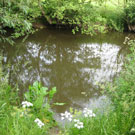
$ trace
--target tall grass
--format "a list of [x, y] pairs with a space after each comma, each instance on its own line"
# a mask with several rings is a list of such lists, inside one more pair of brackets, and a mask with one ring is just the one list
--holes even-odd
[[[53, 119], [52, 115], [53, 115], [49, 110], [48, 108], [45, 108], [41, 106], [41, 108], [36, 109], [33, 103], [33, 107], [29, 108], [23, 108], [19, 100], [18, 93], [19, 92], [15, 89], [11, 88], [8, 84], [8, 76], [6, 77], [3, 75], [1, 63], [0, 64], [0, 135], [48, 135], [49, 133], [50, 128], [51, 128], [54, 126], [56, 126], [56, 124]], [[41, 128], [33, 121], [37, 118], [39, 118], [44, 124], [45, 125]]]

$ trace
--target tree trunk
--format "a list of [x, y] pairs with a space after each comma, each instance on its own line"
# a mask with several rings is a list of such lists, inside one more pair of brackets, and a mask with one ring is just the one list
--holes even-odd
[[41, 4], [40, 0], [38, 0], [38, 4], [41, 11], [44, 16], [50, 25], [51, 23], [52, 25], [52, 21], [45, 13], [45, 12], [42, 7]]

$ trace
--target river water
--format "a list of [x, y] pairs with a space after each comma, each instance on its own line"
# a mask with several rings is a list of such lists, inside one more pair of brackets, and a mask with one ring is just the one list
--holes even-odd
[[9, 64], [9, 67], [7, 68], [9, 75], [9, 80], [10, 84], [14, 85], [18, 84], [20, 89], [21, 95], [28, 90], [28, 86], [32, 84], [35, 81], [40, 81], [42, 84], [50, 89], [55, 86], [57, 88], [57, 92], [54, 97], [53, 102], [61, 102], [67, 103], [63, 106], [53, 107], [53, 111], [58, 114], [67, 110], [71, 107], [77, 109], [81, 109], [85, 107], [92, 108], [102, 108], [106, 102], [105, 100], [107, 97], [101, 94], [101, 90], [97, 84], [108, 82], [112, 82], [121, 70], [123, 65], [124, 59], [128, 51], [127, 47], [123, 43], [125, 36], [129, 35], [125, 34], [113, 32], [105, 34], [100, 34], [93, 37], [79, 34], [73, 35], [70, 30], [47, 29], [43, 29], [30, 36], [26, 41], [22, 42], [22, 39], [17, 39], [14, 46], [8, 45], [1, 45], [1, 49], [3, 54], [3, 65]]

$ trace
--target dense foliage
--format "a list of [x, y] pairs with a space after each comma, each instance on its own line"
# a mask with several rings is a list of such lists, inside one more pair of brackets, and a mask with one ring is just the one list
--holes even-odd
[[[0, 38], [1, 40], [6, 41], [3, 39], [8, 39], [3, 37], [8, 36], [10, 36], [10, 39], [19, 38], [17, 37], [23, 36], [25, 35], [33, 32], [32, 25], [32, 24], [35, 20], [35, 18], [39, 17], [41, 15], [36, 2], [31, 1], [33, 0], [26, 1], [28, 0], [20, 1], [22, 0], [14, 1], [5, 0], [0, 2], [0, 33], [2, 38]], [[7, 28], [12, 30], [11, 33], [12, 34], [8, 34], [6, 30], [7, 30]]]
[[134, 14], [135, 8], [135, 2], [130, 2], [130, 4], [129, 2], [124, 10], [125, 12], [125, 17], [127, 25], [128, 25], [128, 29], [131, 31], [134, 31], [135, 33], [135, 12]]
[[[46, 24], [53, 25], [71, 27], [73, 33], [80, 31], [85, 34], [89, 34], [92, 35], [101, 32], [101, 33], [105, 32], [110, 29], [122, 32], [127, 24], [129, 25], [129, 30], [133, 30], [135, 29], [131, 26], [134, 25], [135, 20], [134, 11], [135, 7], [134, 0], [126, 1], [128, 0], [120, 0], [113, 2], [115, 1], [109, 0], [61, 0], [63, 1], [57, 0], [17, 0], [13, 1], [9, 0], [2, 0], [4, 1], [0, 1], [0, 40], [2, 41], [6, 41], [10, 42], [15, 38], [33, 33], [34, 31], [33, 27], [35, 23], [41, 22]], [[11, 29], [11, 34], [9, 34], [9, 29]], [[8, 34], [7, 32], [8, 29]], [[9, 37], [11, 38], [6, 38]]]

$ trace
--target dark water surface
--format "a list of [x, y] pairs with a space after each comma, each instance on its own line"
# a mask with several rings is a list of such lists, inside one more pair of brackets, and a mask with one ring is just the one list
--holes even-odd
[[30, 36], [24, 43], [21, 38], [17, 40], [14, 46], [1, 45], [2, 50], [4, 59], [3, 60], [3, 64], [10, 64], [10, 68], [8, 68], [9, 76], [10, 80], [9, 80], [12, 85], [19, 84], [19, 88], [22, 93], [27, 90], [29, 85], [33, 84], [33, 82], [38, 80], [45, 86], [49, 88], [56, 86], [57, 90], [57, 93], [54, 98], [54, 102], [64, 102], [68, 104], [58, 107], [54, 107], [53, 110], [57, 113], [63, 112], [71, 107], [80, 109], [86, 107], [96, 108], [97, 107], [102, 107], [104, 104], [104, 99], [106, 99], [106, 96], [101, 94], [97, 83], [112, 82], [113, 80], [121, 70], [123, 65], [124, 58], [127, 52], [127, 47], [123, 45], [124, 38], [127, 34], [118, 33], [114, 32], [106, 34], [98, 35], [93, 37], [81, 35], [80, 34], [74, 35], [68, 30], [54, 30], [44, 29]]

